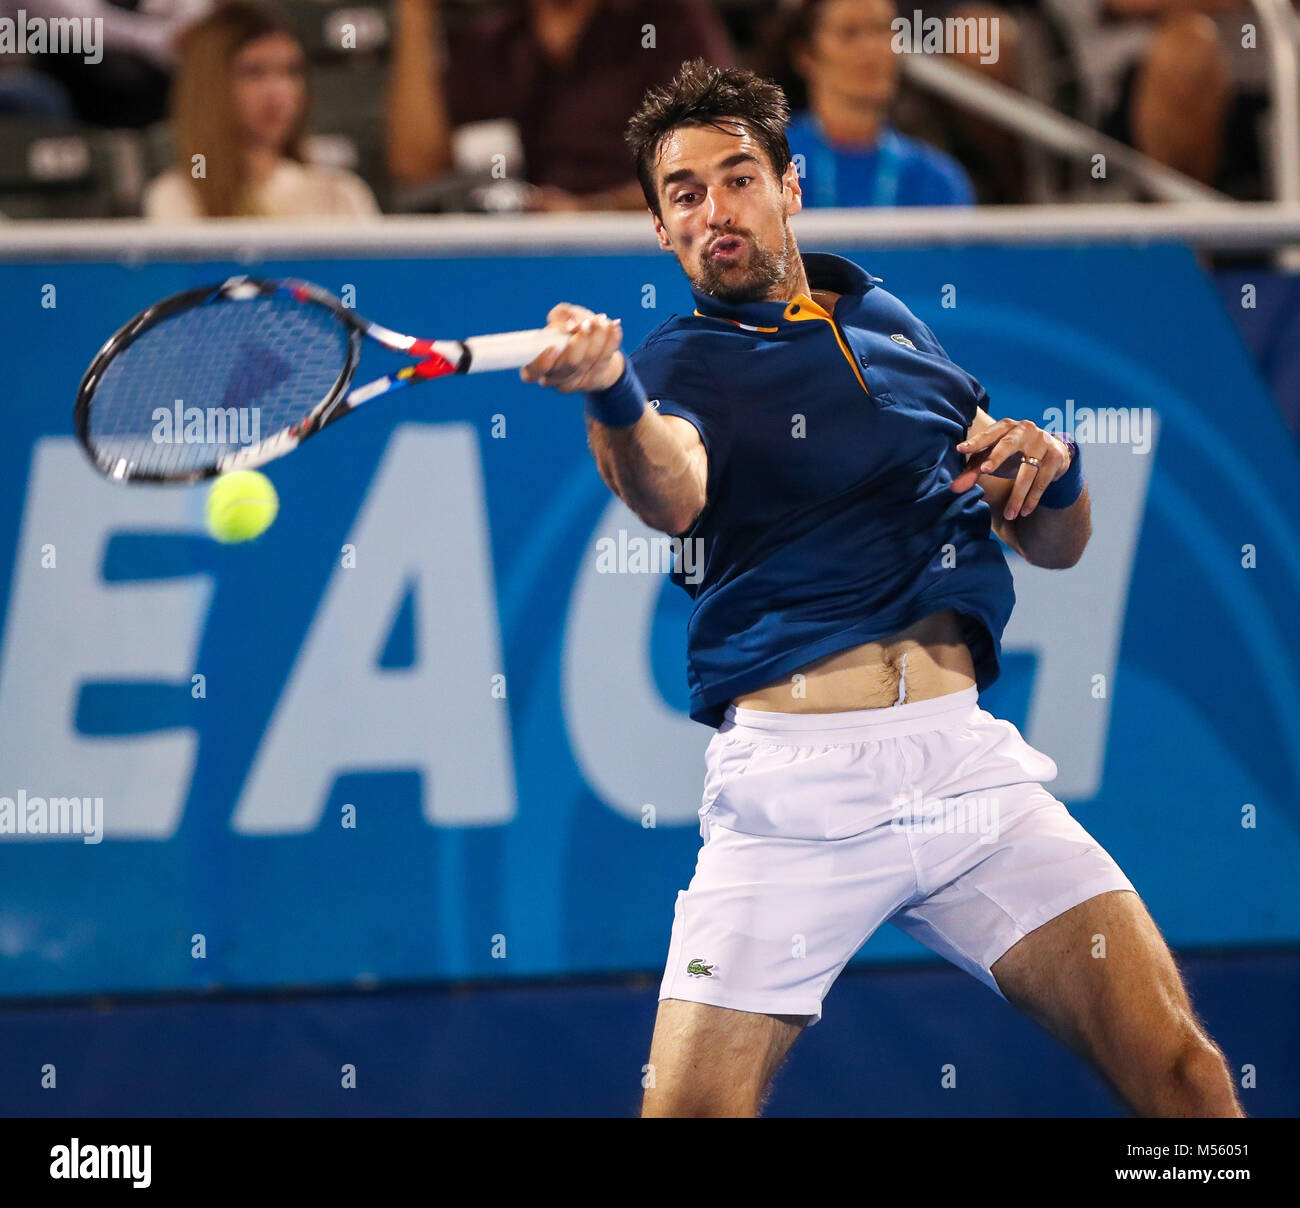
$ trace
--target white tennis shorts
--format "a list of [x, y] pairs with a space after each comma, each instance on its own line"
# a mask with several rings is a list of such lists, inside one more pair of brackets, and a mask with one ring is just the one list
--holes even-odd
[[821, 1003], [842, 968], [885, 920], [1001, 993], [989, 968], [1020, 938], [1070, 908], [1102, 892], [1134, 888], [1113, 859], [1041, 784], [1058, 774], [1054, 761], [1028, 745], [1015, 727], [979, 708], [976, 688], [943, 697], [880, 709], [820, 714], [782, 714], [731, 707], [709, 746], [700, 828], [704, 840], [690, 886], [677, 894], [669, 953], [659, 999], [681, 999], [765, 1014], [821, 1016]]

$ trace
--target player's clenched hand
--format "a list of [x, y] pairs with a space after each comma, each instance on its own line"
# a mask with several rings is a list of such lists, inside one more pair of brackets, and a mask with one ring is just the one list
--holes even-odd
[[1014, 480], [1014, 486], [1005, 506], [1004, 515], [1007, 520], [1032, 513], [1047, 487], [1070, 468], [1069, 448], [1053, 435], [1040, 429], [1033, 421], [1002, 419], [957, 445], [957, 451], [967, 455], [967, 466], [950, 486], [954, 493], [970, 489], [982, 475]]
[[619, 349], [622, 337], [621, 321], [568, 303], [559, 303], [547, 315], [547, 326], [565, 332], [568, 338], [561, 347], [548, 350], [519, 371], [522, 381], [553, 387], [562, 392], [591, 391], [607, 388], [618, 380], [623, 370], [623, 356]]

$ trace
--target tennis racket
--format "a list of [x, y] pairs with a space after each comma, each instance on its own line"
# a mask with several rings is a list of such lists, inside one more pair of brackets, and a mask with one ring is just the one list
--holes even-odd
[[[190, 483], [236, 469], [257, 467], [287, 454], [311, 436], [372, 399], [408, 385], [450, 375], [519, 368], [568, 338], [559, 329], [541, 329], [450, 340], [419, 339], [397, 333], [361, 317], [319, 286], [296, 280], [263, 280], [238, 275], [216, 286], [193, 289], [168, 297], [135, 316], [110, 338], [87, 369], [78, 391], [74, 417], [77, 434], [92, 463], [111, 479], [127, 482]], [[350, 390], [365, 338], [415, 359], [413, 364]]]

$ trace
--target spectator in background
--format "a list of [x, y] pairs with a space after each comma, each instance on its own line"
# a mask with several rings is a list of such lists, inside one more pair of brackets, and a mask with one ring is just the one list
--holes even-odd
[[791, 64], [806, 86], [809, 109], [793, 116], [787, 133], [792, 153], [802, 165], [804, 205], [819, 206], [970, 206], [975, 199], [971, 181], [962, 166], [945, 152], [895, 131], [889, 124], [889, 113], [897, 88], [898, 63], [891, 46], [891, 22], [897, 14], [894, 0], [801, 0], [787, 29], [785, 49]]
[[182, 39], [174, 88], [172, 122], [177, 163], [145, 189], [144, 216], [162, 220], [236, 216], [361, 218], [379, 213], [375, 198], [365, 183], [349, 171], [308, 164], [302, 148], [308, 108], [305, 54], [289, 27], [257, 5], [232, 0], [192, 27]]
[[30, 56], [32, 65], [67, 92], [77, 119], [98, 126], [140, 128], [161, 120], [165, 113], [175, 39], [187, 26], [210, 10], [213, 0], [2, 0], [0, 11], [14, 17], [17, 11], [49, 21], [90, 19], [102, 22], [102, 59], [88, 64], [78, 55], [48, 53]]
[[65, 87], [45, 74], [21, 62], [12, 64], [7, 62], [0, 64], [0, 116], [8, 117], [13, 116], [44, 120], [71, 121], [75, 119], [75, 111], [70, 94]]
[[480, 18], [444, 43], [439, 0], [395, 0], [391, 87], [388, 114], [388, 155], [391, 177], [407, 185], [429, 181], [452, 170], [452, 129], [473, 121], [508, 118], [519, 128], [528, 179], [535, 187], [531, 208], [549, 211], [644, 208], [644, 197], [631, 168], [621, 133], [648, 88], [671, 80], [684, 60], [700, 56], [722, 67], [733, 64], [732, 50], [724, 27], [703, 0], [520, 0], [503, 16]]
[[[1258, 124], [1268, 105], [1268, 53], [1262, 44], [1267, 35], [1247, 0], [1046, 0], [1045, 6], [1061, 24], [1079, 73], [1085, 102], [1084, 119], [1097, 122], [1105, 133], [1196, 179], [1242, 196], [1259, 196], [1260, 166]], [[1255, 24], [1260, 45], [1243, 47], [1243, 24]]]

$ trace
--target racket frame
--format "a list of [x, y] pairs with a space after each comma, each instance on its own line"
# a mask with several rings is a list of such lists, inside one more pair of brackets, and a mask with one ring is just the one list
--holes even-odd
[[[472, 355], [467, 341], [423, 340], [401, 334], [364, 319], [318, 285], [295, 279], [264, 279], [238, 275], [217, 285], [188, 289], [158, 301], [129, 320], [102, 346], [81, 379], [74, 409], [75, 433], [93, 464], [112, 481], [182, 484], [202, 481], [236, 469], [257, 467], [283, 456], [312, 435], [370, 399], [415, 381], [469, 371]], [[159, 472], [131, 468], [125, 458], [110, 458], [96, 449], [89, 430], [94, 394], [109, 363], [143, 334], [178, 313], [214, 304], [229, 304], [278, 295], [323, 308], [342, 324], [347, 337], [343, 366], [331, 389], [303, 419], [252, 445], [232, 451], [213, 464], [182, 472]], [[368, 337], [391, 350], [420, 360], [346, 394], [360, 362], [362, 340]]]

